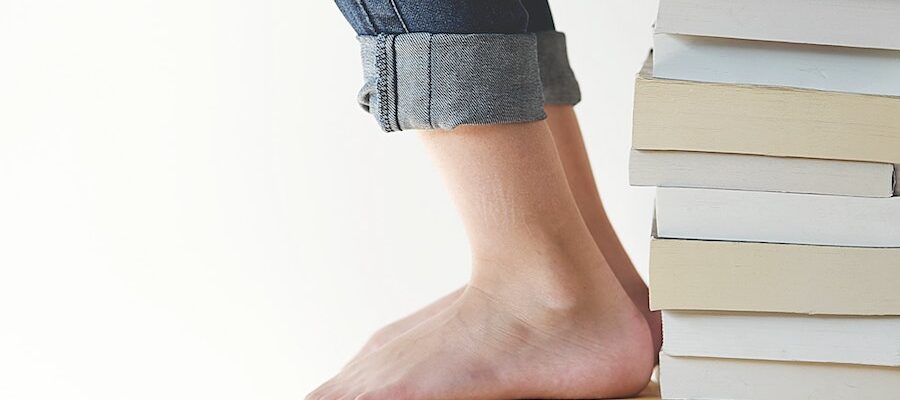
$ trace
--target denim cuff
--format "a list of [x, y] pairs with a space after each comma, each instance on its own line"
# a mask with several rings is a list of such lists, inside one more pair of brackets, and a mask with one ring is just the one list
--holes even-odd
[[[389, 132], [413, 129], [451, 129], [462, 124], [482, 124], [528, 122], [544, 119], [544, 95], [541, 82], [543, 71], [539, 68], [538, 39], [534, 34], [451, 34], [407, 33], [403, 34], [380, 34], [376, 36], [360, 36], [365, 82], [357, 98], [361, 106], [375, 116], [384, 131]], [[558, 88], [553, 93], [567, 89], [571, 99], [571, 81], [562, 78], [569, 76], [555, 70], [547, 76]], [[548, 46], [550, 54], [559, 54], [559, 41], [550, 37]], [[548, 65], [558, 68], [559, 63], [547, 61]]]
[[566, 37], [564, 33], [556, 31], [545, 31], [536, 33], [538, 60], [545, 104], [567, 104], [574, 105], [580, 102], [581, 98], [580, 87], [570, 66], [567, 53]]

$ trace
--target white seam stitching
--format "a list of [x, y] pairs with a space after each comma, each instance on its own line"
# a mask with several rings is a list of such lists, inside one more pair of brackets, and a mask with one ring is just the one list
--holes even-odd
[[405, 33], [409, 33], [410, 32], [401, 14], [400, 13], [395, 1], [396, 0], [390, 0], [390, 2], [394, 10], [395, 14], [400, 22], [403, 28]]
[[432, 106], [433, 98], [432, 100], [433, 92], [433, 78], [432, 73], [433, 53], [432, 55], [433, 47], [433, 35], [429, 33], [428, 40], [428, 106], [427, 110], [429, 127], [432, 129], [435, 129], [432, 115], [433, 115]]

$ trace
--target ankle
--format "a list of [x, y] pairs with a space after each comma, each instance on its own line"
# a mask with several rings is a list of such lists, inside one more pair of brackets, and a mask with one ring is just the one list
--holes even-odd
[[592, 247], [572, 250], [570, 246], [545, 246], [538, 250], [511, 255], [504, 253], [486, 255], [482, 253], [475, 257], [470, 286], [500, 300], [522, 305], [526, 307], [541, 308], [563, 312], [575, 312], [588, 308], [595, 310], [623, 302], [631, 303], [627, 295], [621, 287], [608, 267], [599, 251]]

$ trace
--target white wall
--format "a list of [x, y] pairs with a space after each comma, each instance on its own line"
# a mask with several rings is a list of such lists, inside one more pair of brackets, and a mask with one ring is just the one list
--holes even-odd
[[[466, 279], [468, 259], [465, 238], [444, 189], [414, 135], [382, 135], [354, 101], [362, 77], [353, 33], [330, 1], [278, 0], [0, 0], [0, 399], [296, 399], [336, 372], [374, 329], [457, 287]], [[570, 35], [571, 58], [585, 95], [579, 111], [606, 204], [638, 266], [645, 272], [652, 192], [627, 188], [626, 169], [633, 78], [648, 48], [656, 3], [650, 0], [556, 1], [557, 24]]]

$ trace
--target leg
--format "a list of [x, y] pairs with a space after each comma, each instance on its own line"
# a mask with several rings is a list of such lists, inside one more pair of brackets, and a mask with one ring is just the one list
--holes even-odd
[[652, 334], [656, 353], [660, 350], [662, 342], [661, 322], [659, 313], [650, 311], [649, 306], [649, 295], [647, 286], [634, 267], [605, 212], [595, 181], [578, 122], [573, 106], [564, 104], [547, 104], [545, 109], [548, 116], [547, 121], [553, 134], [554, 140], [566, 174], [568, 185], [574, 196], [581, 214], [597, 245], [603, 254], [617, 278], [631, 299], [647, 320]]
[[[411, 34], [368, 36], [361, 39], [368, 82], [359, 99], [374, 114], [385, 131], [412, 129], [445, 129], [426, 133], [423, 138], [448, 183], [469, 234], [473, 257], [473, 271], [470, 283], [451, 305], [378, 349], [353, 361], [344, 371], [308, 397], [312, 399], [423, 399], [570, 398], [623, 396], [642, 389], [654, 361], [648, 325], [606, 263], [580, 213], [544, 117], [541, 88], [545, 70], [538, 68], [536, 36], [515, 33], [525, 29], [519, 2], [483, 2], [476, 0], [450, 0], [438, 4], [454, 4], [445, 14], [507, 4], [513, 17], [511, 32], [498, 35], [451, 35]], [[437, 3], [430, 1], [343, 1], [345, 14], [356, 5], [365, 12], [364, 18], [347, 17], [366, 30], [360, 34], [418, 32], [417, 23], [428, 18], [404, 21], [402, 15], [414, 9], [427, 10]], [[485, 12], [476, 12], [463, 19], [468, 30], [482, 23], [493, 24]], [[550, 74], [545, 77], [562, 80], [567, 76]], [[560, 40], [559, 35], [548, 35], [549, 41]]]
[[653, 350], [646, 322], [617, 281], [582, 220], [575, 200], [571, 193], [548, 126], [542, 122], [459, 127], [449, 132], [429, 132], [422, 136], [453, 195], [469, 235], [473, 256], [473, 274], [468, 288], [453, 305], [365, 357], [349, 365], [341, 374], [311, 395], [309, 399], [422, 399], [593, 398], [625, 396], [643, 389], [653, 365]]
[[618, 279], [632, 300], [645, 316], [653, 335], [656, 352], [660, 351], [662, 340], [660, 314], [649, 311], [649, 290], [636, 270], [607, 217], [599, 195], [574, 109], [574, 105], [580, 101], [580, 91], [570, 67], [564, 38], [556, 32], [550, 7], [546, 0], [522, 0], [532, 18], [529, 23], [529, 31], [538, 33], [538, 52], [545, 102], [545, 110], [558, 152], [566, 174], [568, 184], [578, 205], [579, 210], [595, 241]]
[[[583, 220], [586, 224], [593, 238], [619, 282], [635, 305], [647, 319], [653, 339], [655, 353], [659, 353], [662, 342], [662, 335], [660, 314], [649, 310], [649, 295], [647, 286], [634, 267], [605, 212], [596, 184], [573, 106], [565, 104], [547, 104], [545, 108], [548, 124], [552, 132], [556, 149], [564, 169], [568, 186], [574, 197]], [[377, 349], [408, 330], [453, 304], [463, 292], [463, 287], [447, 295], [416, 312], [381, 329], [366, 344], [357, 357], [367, 354]]]
[[[335, 0], [339, 7], [359, 35], [369, 36], [381, 33], [401, 34], [409, 32], [481, 33], [524, 34], [529, 29], [529, 23], [540, 19], [529, 18], [528, 10], [520, 0], [495, 0], [488, 2], [477, 0], [447, 0], [441, 1], [419, 0]], [[462, 292], [462, 288], [445, 296], [416, 312], [381, 329], [372, 336], [354, 360], [380, 347], [395, 337], [447, 307], [455, 301]], [[374, 113], [376, 101], [372, 101], [367, 93], [360, 96], [363, 106]], [[543, 108], [538, 103], [537, 114], [533, 108], [530, 113], [533, 119], [543, 118]], [[364, 50], [364, 65], [369, 67], [378, 60], [367, 59]], [[366, 88], [378, 87], [377, 79], [370, 79]], [[397, 129], [390, 122], [381, 126], [393, 131]], [[531, 97], [540, 97], [539, 88], [537, 92], [531, 91]], [[433, 102], [429, 98], [426, 102], [430, 111]], [[435, 57], [428, 57], [423, 60], [430, 64]], [[496, 58], [494, 54], [488, 54], [489, 58]], [[427, 78], [432, 81], [432, 76], [428, 73]], [[520, 108], [514, 103], [512, 108]], [[437, 105], [443, 102], [433, 101]]]
[[[618, 279], [634, 302], [648, 320], [657, 352], [661, 346], [661, 323], [659, 313], [650, 312], [647, 287], [634, 268], [607, 217], [598, 193], [573, 107], [580, 99], [580, 91], [568, 63], [564, 39], [556, 31], [551, 11], [547, 0], [520, 0], [528, 15], [527, 31], [538, 34], [538, 56], [544, 93], [547, 121], [553, 133], [557, 150], [564, 166], [570, 189], [574, 195], [583, 218], [596, 242], [607, 259]], [[357, 357], [367, 354], [376, 349], [452, 304], [463, 291], [462, 287], [416, 312], [383, 328], [374, 334]]]

